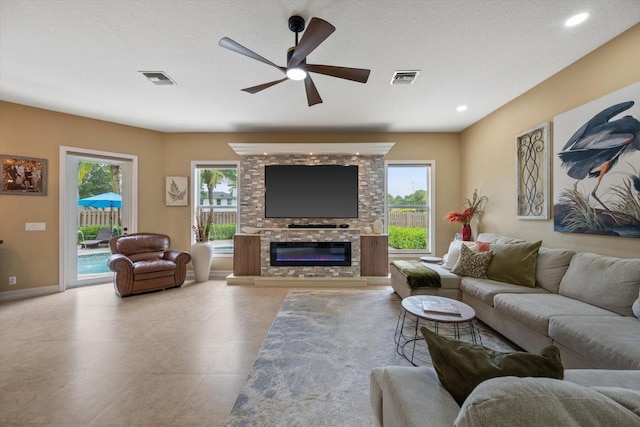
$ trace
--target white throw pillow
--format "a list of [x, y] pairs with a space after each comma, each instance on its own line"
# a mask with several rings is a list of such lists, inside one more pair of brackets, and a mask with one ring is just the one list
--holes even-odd
[[448, 253], [443, 256], [443, 262], [444, 260], [443, 268], [450, 270], [455, 266], [459, 258], [462, 244], [464, 244], [469, 247], [472, 251], [476, 252], [476, 242], [467, 241], [455, 240], [450, 243]]
[[639, 319], [640, 319], [640, 294], [638, 298], [632, 305], [632, 310], [635, 316]]

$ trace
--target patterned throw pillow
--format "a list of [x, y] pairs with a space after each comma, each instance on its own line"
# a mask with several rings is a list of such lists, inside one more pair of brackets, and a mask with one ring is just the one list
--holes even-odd
[[477, 278], [486, 278], [486, 272], [493, 256], [493, 252], [489, 251], [490, 252], [475, 253], [464, 245], [461, 248], [461, 252], [459, 260], [451, 271], [455, 274], [462, 276], [467, 276]]

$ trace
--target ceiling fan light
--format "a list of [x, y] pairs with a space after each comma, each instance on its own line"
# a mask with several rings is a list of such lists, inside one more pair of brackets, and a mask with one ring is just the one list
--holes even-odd
[[287, 69], [286, 74], [289, 79], [299, 81], [299, 80], [303, 80], [306, 78], [307, 74], [304, 70], [300, 68], [294, 67], [295, 68], [291, 68]]

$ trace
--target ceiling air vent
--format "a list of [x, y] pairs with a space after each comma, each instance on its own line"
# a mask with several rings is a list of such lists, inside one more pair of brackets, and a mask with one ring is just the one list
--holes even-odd
[[161, 71], [140, 71], [149, 81], [156, 85], [172, 85], [177, 84], [167, 75]]
[[394, 85], [405, 84], [413, 84], [416, 78], [420, 71], [416, 70], [414, 71], [395, 71], [390, 84]]

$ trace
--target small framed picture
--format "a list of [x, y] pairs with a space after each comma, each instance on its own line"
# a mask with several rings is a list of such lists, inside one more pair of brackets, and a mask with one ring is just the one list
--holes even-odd
[[13, 195], [20, 195], [43, 196], [47, 195], [47, 159], [16, 156], [10, 155], [0, 155], [0, 161], [2, 170], [0, 194]]
[[166, 179], [165, 200], [167, 206], [188, 206], [188, 177], [167, 176]]

